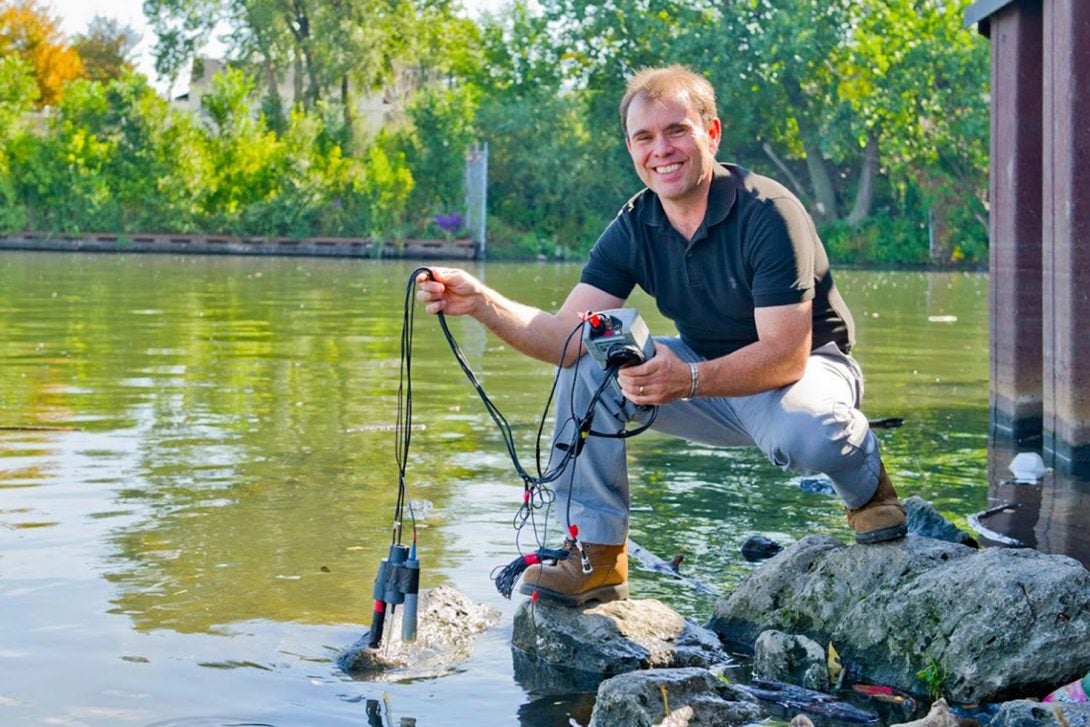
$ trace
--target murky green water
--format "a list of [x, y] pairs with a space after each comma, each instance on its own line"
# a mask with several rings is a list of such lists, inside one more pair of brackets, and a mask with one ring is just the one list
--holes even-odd
[[[503, 621], [452, 674], [393, 684], [349, 680], [330, 661], [370, 623], [373, 572], [388, 547], [397, 480], [394, 446], [402, 304], [410, 262], [9, 253], [0, 254], [0, 640], [0, 724], [114, 725], [260, 723], [278, 725], [367, 725], [366, 700], [384, 701], [385, 724], [415, 717], [417, 725], [567, 725], [568, 702], [529, 694], [513, 677], [508, 638], [514, 605], [497, 595], [488, 573], [515, 555], [511, 520], [522, 494], [498, 432], [453, 360], [434, 319], [418, 313], [413, 358], [414, 424], [408, 480], [419, 511], [424, 587], [445, 583], [502, 610]], [[842, 271], [837, 279], [857, 319], [858, 356], [868, 377], [865, 409], [870, 417], [903, 416], [904, 428], [879, 432], [889, 467], [902, 494], [921, 494], [958, 522], [987, 504], [987, 277], [980, 274]], [[685, 572], [724, 591], [750, 570], [737, 547], [757, 531], [786, 544], [813, 532], [848, 538], [842, 514], [833, 500], [808, 493], [754, 452], [715, 450], [648, 434], [631, 441], [634, 541], [665, 558], [683, 552]], [[451, 328], [488, 392], [514, 426], [523, 460], [529, 462], [552, 368], [514, 355], [471, 321], [451, 320]], [[545, 308], [557, 307], [578, 274], [575, 265], [489, 264], [476, 272], [505, 293]], [[714, 599], [635, 565], [634, 594], [663, 600], [699, 621], [708, 617]], [[645, 298], [633, 299], [655, 333], [671, 331]]]

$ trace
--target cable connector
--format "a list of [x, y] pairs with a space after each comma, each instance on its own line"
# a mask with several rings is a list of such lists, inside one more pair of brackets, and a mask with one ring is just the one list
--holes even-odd
[[575, 547], [579, 552], [581, 563], [581, 569], [584, 575], [592, 573], [593, 569], [589, 557], [585, 551], [582, 543], [578, 538], [578, 526], [574, 524], [569, 526], [569, 535], [565, 538], [568, 544]]

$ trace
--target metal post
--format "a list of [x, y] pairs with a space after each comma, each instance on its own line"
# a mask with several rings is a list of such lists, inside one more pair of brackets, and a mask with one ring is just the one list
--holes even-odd
[[480, 144], [475, 144], [467, 151], [466, 162], [466, 227], [475, 245], [475, 259], [483, 259], [485, 254], [486, 240], [488, 149], [487, 142]]

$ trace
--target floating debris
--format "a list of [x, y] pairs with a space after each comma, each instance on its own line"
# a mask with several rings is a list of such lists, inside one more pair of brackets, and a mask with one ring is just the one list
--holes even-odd
[[1018, 539], [1003, 534], [991, 529], [982, 522], [989, 517], [1004, 512], [1013, 512], [1019, 506], [1008, 503], [1004, 503], [998, 506], [968, 516], [967, 520], [974, 531], [988, 540], [1003, 545], [1013, 547], [1026, 547], [1025, 543]]
[[1009, 466], [1010, 471], [1015, 475], [1015, 481], [1019, 483], [1038, 483], [1048, 471], [1040, 454], [1033, 452], [1021, 452], [1014, 457]]

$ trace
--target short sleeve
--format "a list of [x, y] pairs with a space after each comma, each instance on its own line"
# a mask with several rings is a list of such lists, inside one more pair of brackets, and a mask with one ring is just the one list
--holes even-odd
[[751, 228], [745, 238], [747, 242], [747, 257], [753, 269], [752, 293], [755, 308], [794, 304], [815, 298], [814, 285], [816, 234], [811, 218], [798, 201], [790, 197], [774, 197], [765, 200], [759, 212], [750, 220]]
[[634, 252], [634, 238], [631, 223], [623, 210], [603, 232], [592, 248], [580, 276], [580, 282], [588, 284], [621, 299], [627, 299], [636, 285], [633, 266]]

